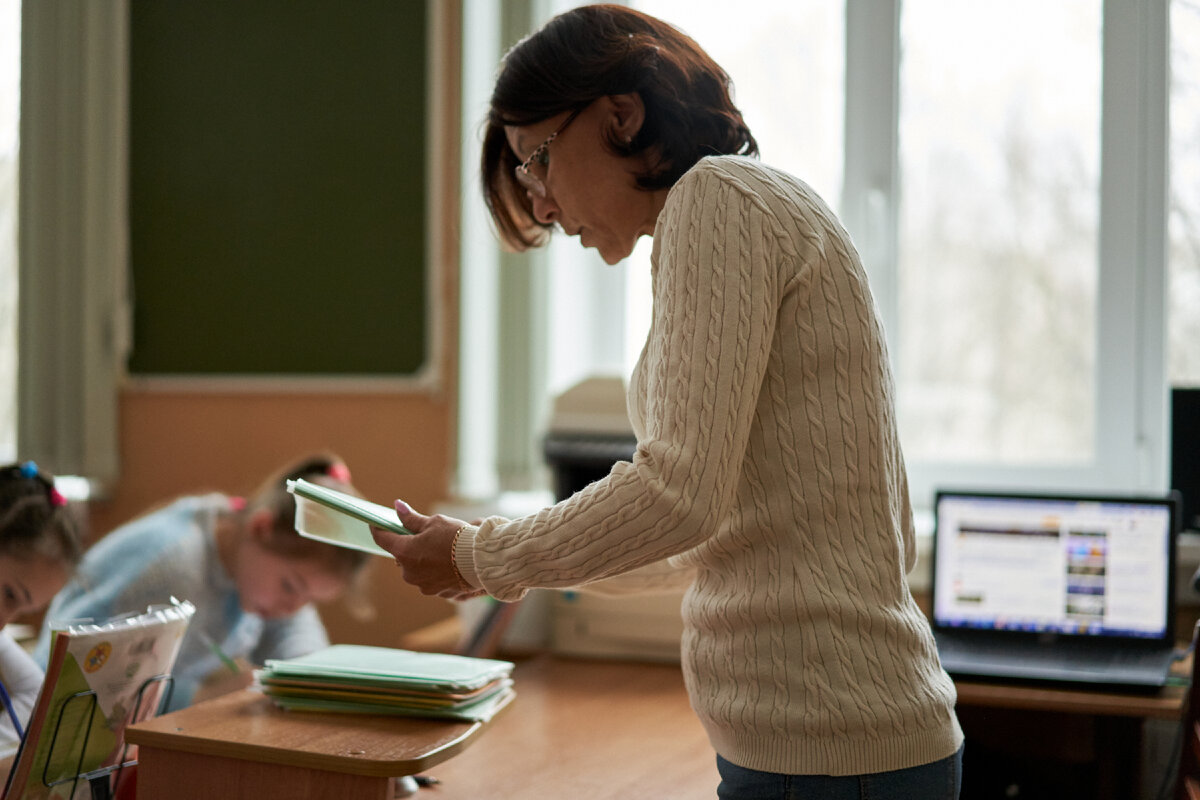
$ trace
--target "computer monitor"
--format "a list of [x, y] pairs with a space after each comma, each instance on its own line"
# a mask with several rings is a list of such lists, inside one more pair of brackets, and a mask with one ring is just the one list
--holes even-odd
[[1176, 387], [1172, 389], [1171, 412], [1171, 487], [1180, 493], [1183, 505], [1181, 527], [1185, 530], [1200, 531], [1200, 387]]

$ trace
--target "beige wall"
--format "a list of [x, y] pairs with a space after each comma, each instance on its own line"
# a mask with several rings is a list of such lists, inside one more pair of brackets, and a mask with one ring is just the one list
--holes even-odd
[[[400, 496], [421, 511], [446, 498], [451, 466], [451, 405], [444, 394], [337, 394], [191, 393], [128, 389], [121, 396], [120, 436], [122, 475], [108, 498], [92, 503], [89, 526], [93, 540], [157, 503], [182, 494], [210, 490], [250, 494], [266, 476], [292, 459], [310, 451], [328, 449], [340, 454], [351, 468], [355, 484], [368, 498], [385, 503]], [[381, 558], [371, 560], [368, 590], [378, 615], [372, 620], [358, 620], [339, 601], [321, 609], [334, 641], [394, 646], [400, 634], [453, 614], [452, 606], [444, 600], [425, 597], [401, 582], [393, 563]]]

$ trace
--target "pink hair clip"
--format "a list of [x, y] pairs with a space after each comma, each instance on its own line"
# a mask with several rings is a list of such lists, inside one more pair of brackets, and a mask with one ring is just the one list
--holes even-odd
[[245, 509], [247, 505], [247, 502], [245, 498], [238, 496], [231, 496], [227, 498], [230, 509], [235, 512], [239, 512]]
[[327, 473], [330, 477], [340, 482], [348, 484], [351, 482], [351, 475], [348, 466], [341, 462], [334, 462], [328, 468]]
[[67, 505], [67, 500], [57, 489], [52, 487], [49, 491], [49, 495], [51, 503], [54, 507], [63, 507]]

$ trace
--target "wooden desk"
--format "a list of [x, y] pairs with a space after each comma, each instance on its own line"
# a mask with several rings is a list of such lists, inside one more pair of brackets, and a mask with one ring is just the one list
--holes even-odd
[[1075, 690], [1053, 687], [1000, 684], [962, 680], [955, 680], [960, 706], [1001, 708], [1064, 712], [1079, 714], [1147, 719], [1181, 719], [1186, 690], [1183, 686], [1170, 686], [1157, 693], [1131, 694], [1102, 691]]
[[277, 710], [265, 696], [252, 691], [237, 692], [129, 728], [126, 739], [138, 747], [137, 785], [139, 797], [184, 800], [206, 798], [315, 800], [328, 797], [386, 798], [388, 777], [430, 772], [442, 781], [435, 789], [438, 800], [573, 797], [597, 800], [637, 797], [713, 797], [719, 780], [713, 750], [690, 707], [678, 665], [578, 660], [542, 655], [517, 663], [514, 673], [516, 699], [477, 736], [479, 725], [388, 717], [291, 713]]
[[[517, 700], [484, 737], [463, 754], [437, 767], [432, 773], [442, 780], [437, 795], [439, 799], [574, 797], [602, 800], [635, 797], [705, 798], [714, 796], [719, 781], [713, 750], [688, 703], [677, 666], [592, 661], [542, 656], [517, 664]], [[1093, 775], [1098, 798], [1138, 797], [1138, 751], [1144, 719], [1180, 719], [1185, 689], [1172, 686], [1157, 694], [1130, 694], [958, 681], [959, 716], [981, 750], [993, 735], [1024, 746], [1036, 756], [1065, 753]], [[1086, 796], [1067, 792], [1056, 797]]]
[[334, 797], [381, 800], [390, 798], [390, 777], [419, 773], [460, 752], [485, 726], [480, 723], [427, 720], [389, 716], [318, 714], [281, 711], [263, 694], [246, 689], [132, 726], [126, 730], [127, 741], [138, 746], [137, 786], [139, 798], [185, 800], [286, 798], [290, 800], [315, 800]]
[[436, 791], [437, 800], [505, 800], [509, 798], [577, 798], [591, 800], [627, 800], [631, 798], [712, 798], [719, 782], [714, 753], [704, 731], [690, 707], [678, 665], [573, 659], [543, 655], [518, 663], [514, 675], [517, 696], [514, 702], [468, 750], [429, 773], [442, 780]]
[[[429, 773], [441, 780], [435, 790], [419, 792], [415, 799], [464, 800], [555, 797], [612, 800], [640, 797], [713, 798], [719, 780], [713, 751], [689, 704], [678, 665], [577, 659], [541, 654], [515, 664], [516, 699], [476, 737], [477, 726], [395, 718], [284, 713], [259, 694], [244, 691], [132, 727], [127, 738], [139, 746], [139, 797], [258, 799], [266, 797], [312, 800], [326, 797], [385, 798], [388, 776]], [[1136, 797], [1138, 740], [1144, 719], [1179, 719], [1186, 690], [1173, 686], [1156, 695], [1136, 695], [960, 681], [958, 713], [968, 733], [968, 756], [997, 741], [1023, 747], [1031, 759], [1045, 757], [1051, 749], [1095, 777], [1096, 797]], [[1018, 751], [1006, 765], [1022, 764]]]
[[1143, 694], [957, 680], [957, 714], [967, 737], [962, 800], [1003, 796], [1006, 790], [1020, 797], [1087, 797], [1096, 800], [1133, 800], [1142, 796], [1141, 765], [1144, 721], [1148, 720], [1181, 720], [1187, 691], [1183, 686], [1169, 686], [1157, 693]]

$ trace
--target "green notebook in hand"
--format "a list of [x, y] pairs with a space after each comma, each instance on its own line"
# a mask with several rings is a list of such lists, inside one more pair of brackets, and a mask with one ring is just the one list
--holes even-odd
[[363, 551], [391, 558], [391, 554], [376, 544], [369, 530], [371, 525], [401, 534], [412, 534], [399, 520], [393, 509], [320, 485], [299, 479], [287, 481], [287, 488], [296, 498], [295, 526], [301, 536], [335, 545]]

